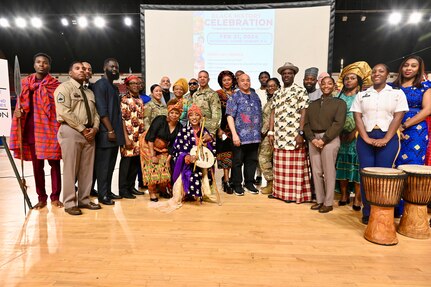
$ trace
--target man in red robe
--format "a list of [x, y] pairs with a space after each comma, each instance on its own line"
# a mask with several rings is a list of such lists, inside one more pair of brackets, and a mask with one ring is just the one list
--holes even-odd
[[[12, 123], [10, 142], [10, 146], [13, 151], [15, 157], [32, 162], [38, 202], [33, 208], [38, 209], [45, 207], [47, 203], [47, 196], [45, 185], [44, 160], [47, 159], [51, 169], [51, 178], [52, 192], [50, 197], [52, 206], [63, 207], [63, 203], [59, 201], [59, 197], [61, 190], [61, 175], [60, 168], [61, 150], [57, 138], [57, 133], [60, 125], [56, 119], [56, 114], [54, 98], [54, 91], [60, 83], [53, 77], [49, 73], [51, 65], [51, 58], [47, 55], [43, 53], [38, 53], [33, 58], [35, 72], [22, 80], [22, 91], [19, 96]], [[18, 118], [21, 118], [21, 130], [23, 150], [22, 155], [20, 149], [18, 123]]]

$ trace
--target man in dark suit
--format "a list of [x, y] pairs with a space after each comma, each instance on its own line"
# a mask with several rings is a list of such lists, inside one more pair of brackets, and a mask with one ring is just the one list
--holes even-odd
[[107, 205], [114, 205], [113, 199], [121, 199], [121, 196], [115, 195], [111, 190], [113, 174], [118, 153], [119, 146], [124, 145], [125, 141], [122, 123], [122, 116], [120, 106], [120, 100], [118, 87], [114, 85], [113, 81], [119, 79], [119, 65], [117, 59], [109, 58], [104, 61], [104, 76], [94, 84], [93, 91], [95, 95], [97, 110], [100, 116], [100, 130], [96, 137], [96, 149], [95, 168], [98, 187], [98, 193], [99, 203]]

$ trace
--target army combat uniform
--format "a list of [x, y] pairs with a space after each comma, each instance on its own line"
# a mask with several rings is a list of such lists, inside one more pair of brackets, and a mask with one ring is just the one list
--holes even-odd
[[217, 93], [209, 88], [207, 88], [202, 90], [200, 89], [194, 93], [192, 99], [193, 103], [197, 105], [201, 109], [202, 113], [205, 118], [205, 126], [211, 134], [214, 139], [216, 138], [216, 132], [220, 126], [221, 118], [221, 105], [219, 97]]

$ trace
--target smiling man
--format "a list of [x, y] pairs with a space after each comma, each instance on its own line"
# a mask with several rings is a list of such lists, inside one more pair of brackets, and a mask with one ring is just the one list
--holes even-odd
[[209, 82], [210, 80], [208, 71], [203, 70], [198, 73], [198, 77], [199, 89], [193, 94], [192, 99], [192, 103], [196, 104], [200, 108], [205, 119], [205, 128], [207, 128], [214, 139], [216, 134], [217, 129], [220, 127], [221, 117], [221, 105], [219, 97], [217, 93], [209, 87]]
[[95, 166], [99, 203], [107, 205], [114, 205], [113, 199], [121, 199], [121, 197], [111, 192], [112, 179], [119, 147], [125, 144], [119, 93], [118, 87], [112, 82], [119, 79], [119, 65], [117, 60], [113, 58], [109, 58], [104, 61], [104, 76], [95, 83], [93, 90], [96, 100], [97, 110], [100, 116], [100, 131], [97, 135], [96, 140], [96, 153]]
[[[99, 116], [96, 109], [94, 93], [89, 89], [85, 89], [83, 85], [86, 79], [85, 70], [83, 63], [78, 61], [71, 64], [69, 70], [70, 80], [62, 84], [56, 89], [54, 94], [57, 113], [57, 119], [61, 124], [58, 134], [58, 139], [61, 146], [63, 161], [63, 180], [64, 184], [63, 193], [64, 203], [66, 212], [71, 215], [78, 215], [82, 214], [80, 208], [85, 208], [94, 210], [101, 208], [99, 204], [92, 203], [89, 198], [92, 187], [93, 170], [95, 149], [95, 137], [98, 131], [99, 123]], [[75, 180], [78, 179], [78, 193], [75, 192]], [[76, 196], [79, 198], [76, 202]]]
[[255, 174], [258, 161], [257, 157], [259, 144], [261, 140], [262, 111], [261, 102], [258, 95], [250, 89], [250, 78], [247, 74], [243, 74], [238, 77], [238, 86], [239, 90], [228, 99], [226, 109], [227, 121], [232, 134], [232, 139], [234, 146], [232, 150], [233, 154], [232, 165], [232, 177], [234, 194], [238, 196], [244, 195], [244, 190], [242, 186], [243, 177], [242, 174], [242, 167], [244, 164], [244, 188], [252, 194], [258, 194], [259, 190], [253, 184]]
[[267, 197], [283, 200], [287, 203], [293, 202], [300, 203], [310, 201], [311, 197], [310, 177], [308, 171], [308, 165], [306, 157], [306, 151], [304, 143], [304, 134], [303, 130], [305, 114], [305, 110], [308, 106], [308, 96], [305, 88], [301, 87], [294, 83], [294, 79], [299, 70], [294, 64], [287, 62], [277, 70], [282, 77], [284, 86], [274, 93], [268, 135], [269, 142], [274, 145], [274, 166], [273, 193]]
[[[33, 59], [35, 72], [22, 80], [22, 90], [19, 96], [19, 104], [15, 110], [12, 124], [10, 142], [15, 157], [28, 161], [32, 160], [34, 178], [38, 197], [38, 202], [33, 209], [39, 209], [45, 207], [47, 203], [47, 196], [45, 185], [44, 160], [46, 159], [51, 167], [51, 176], [52, 192], [50, 196], [52, 206], [62, 207], [63, 205], [59, 200], [61, 189], [61, 175], [60, 168], [61, 150], [57, 138], [57, 132], [59, 128], [59, 124], [56, 120], [56, 114], [53, 94], [55, 90], [60, 84], [58, 80], [49, 74], [51, 66], [51, 57], [43, 53], [37, 53]], [[19, 140], [18, 117], [21, 121], [23, 153], [21, 155]]]

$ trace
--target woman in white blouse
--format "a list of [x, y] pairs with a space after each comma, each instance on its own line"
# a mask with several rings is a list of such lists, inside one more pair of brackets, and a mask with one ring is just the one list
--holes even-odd
[[[396, 132], [400, 126], [404, 113], [409, 110], [405, 94], [401, 90], [392, 88], [385, 83], [389, 74], [389, 68], [384, 64], [378, 64], [373, 67], [371, 77], [373, 85], [365, 91], [358, 94], [350, 109], [354, 114], [355, 121], [359, 134], [357, 141], [357, 149], [360, 169], [367, 167], [393, 167], [397, 155], [400, 147], [399, 138]], [[366, 201], [362, 183], [361, 185], [361, 192], [364, 207], [362, 221], [366, 225], [368, 222], [370, 211], [370, 206]]]

